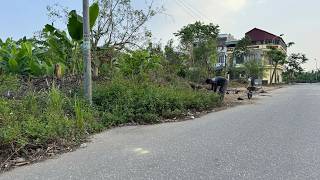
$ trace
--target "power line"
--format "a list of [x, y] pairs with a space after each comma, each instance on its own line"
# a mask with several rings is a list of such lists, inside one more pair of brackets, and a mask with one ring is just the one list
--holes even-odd
[[197, 16], [191, 11], [182, 3], [180, 2], [182, 1], [176, 0], [175, 1], [179, 6], [183, 6], [182, 7], [188, 15], [192, 17], [193, 19], [197, 20], [198, 18], [199, 17], [195, 17]]
[[185, 3], [184, 1], [180, 0], [178, 0], [182, 5], [184, 8], [188, 10], [195, 15], [198, 19], [202, 19], [202, 16], [200, 15], [186, 4]]
[[196, 8], [195, 8], [191, 5], [190, 4], [188, 1], [183, 1], [179, 0], [179, 1], [189, 8], [191, 10], [197, 14], [202, 18], [207, 20], [210, 21], [210, 19], [200, 11]]

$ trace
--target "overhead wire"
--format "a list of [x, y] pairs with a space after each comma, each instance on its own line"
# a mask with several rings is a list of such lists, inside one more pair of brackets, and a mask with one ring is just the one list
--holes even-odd
[[204, 20], [210, 21], [210, 19], [200, 11], [196, 8], [195, 8], [191, 5], [190, 5], [188, 1], [185, 1], [179, 0], [183, 5], [184, 3], [184, 7], [185, 6], [189, 9], [196, 14], [197, 14], [198, 17], [201, 17], [201, 19], [206, 19]]
[[199, 17], [195, 17], [198, 16], [188, 8], [180, 1], [178, 0], [174, 0], [175, 2], [185, 10], [185, 12], [195, 20], [198, 20]]

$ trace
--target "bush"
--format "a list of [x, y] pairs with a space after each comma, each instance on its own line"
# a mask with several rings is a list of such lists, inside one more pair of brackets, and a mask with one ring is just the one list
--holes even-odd
[[117, 62], [119, 68], [122, 75], [128, 78], [142, 80], [144, 80], [148, 78], [147, 74], [151, 71], [156, 69], [161, 68], [161, 59], [158, 55], [154, 55], [150, 53], [147, 51], [142, 50], [138, 50], [127, 54], [122, 54], [119, 58]]
[[98, 131], [102, 129], [95, 117], [96, 112], [79, 98], [68, 98], [54, 87], [47, 93], [29, 93], [29, 95], [20, 100], [11, 100], [0, 98], [0, 145], [6, 147], [23, 147], [30, 144], [45, 146], [46, 144], [54, 142], [59, 143], [66, 142], [71, 143], [75, 143], [84, 138], [86, 134]]
[[220, 99], [217, 94], [204, 91], [194, 91], [188, 88], [183, 88], [171, 86], [160, 86], [150, 83], [136, 83], [132, 81], [118, 79], [108, 84], [97, 87], [95, 91], [93, 100], [98, 109], [103, 112], [103, 121], [104, 125], [111, 126], [127, 123], [136, 123], [141, 124], [156, 123], [163, 118], [170, 118], [182, 116], [188, 111], [200, 111], [212, 108], [218, 106], [220, 103]]

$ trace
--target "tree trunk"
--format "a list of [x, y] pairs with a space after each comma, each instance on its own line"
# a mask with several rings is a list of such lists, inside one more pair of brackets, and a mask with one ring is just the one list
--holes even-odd
[[[270, 79], [270, 84], [274, 83], [273, 82], [273, 80], [275, 76], [278, 64], [279, 63], [276, 63], [273, 71]], [[276, 82], [276, 81], [275, 80], [275, 82]]]

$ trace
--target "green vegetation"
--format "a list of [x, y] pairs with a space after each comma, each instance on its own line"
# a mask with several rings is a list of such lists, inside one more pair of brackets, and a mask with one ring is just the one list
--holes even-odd
[[146, 82], [141, 84], [133, 81], [119, 79], [121, 80], [115, 80], [109, 84], [99, 86], [94, 94], [94, 102], [103, 114], [102, 120], [104, 125], [111, 125], [113, 126], [126, 123], [136, 123], [141, 124], [156, 123], [160, 122], [161, 119], [166, 118], [183, 117], [189, 111], [200, 111], [207, 110], [213, 107], [216, 107], [220, 104], [219, 95], [205, 91], [194, 91], [190, 88], [187, 89], [183, 87], [171, 86], [161, 86], [151, 83]]
[[45, 61], [40, 59], [41, 52], [39, 48], [35, 47], [33, 43], [24, 39], [23, 39], [18, 42], [16, 42], [11, 39], [7, 39], [6, 41], [0, 44], [0, 74], [4, 73], [9, 74], [13, 74], [30, 75], [39, 76], [47, 73], [50, 71], [50, 67], [48, 65]]
[[[36, 93], [28, 92], [27, 95], [18, 99], [0, 98], [0, 141], [1, 147], [9, 147], [13, 150], [20, 148], [31, 146], [36, 147], [41, 147], [53, 142], [60, 143], [77, 143], [86, 134], [98, 131], [102, 126], [97, 123], [95, 111], [79, 98], [75, 97], [71, 98], [66, 96], [53, 86], [49, 92], [40, 92]], [[19, 93], [16, 90], [15, 93]]]
[[200, 83], [201, 82], [208, 77], [212, 77], [215, 73], [214, 68], [217, 61], [217, 37], [220, 31], [219, 26], [211, 23], [207, 25], [200, 22], [195, 22], [194, 24], [190, 24], [184, 27], [175, 34], [180, 40], [181, 45], [184, 53], [187, 54], [186, 67], [185, 73], [186, 77], [192, 81]]
[[[25, 152], [35, 152], [39, 149], [47, 150], [51, 146], [68, 147], [77, 145], [85, 140], [89, 135], [111, 127], [128, 124], [146, 124], [159, 123], [166, 119], [179, 119], [187, 116], [191, 112], [205, 111], [217, 107], [221, 104], [220, 96], [206, 90], [193, 90], [189, 83], [200, 83], [208, 76], [214, 75], [214, 71], [207, 66], [213, 67], [216, 60], [214, 38], [202, 45], [209, 52], [202, 56], [199, 48], [194, 48], [195, 56], [191, 57], [185, 51], [173, 46], [173, 40], [163, 50], [160, 45], [151, 43], [138, 49], [128, 49], [124, 51], [117, 51], [111, 61], [98, 68], [102, 70], [94, 83], [93, 105], [89, 106], [82, 98], [82, 86], [74, 82], [82, 81], [79, 77], [83, 67], [80, 48], [82, 42], [69, 37], [67, 33], [58, 29], [51, 25], [46, 25], [42, 32], [42, 38], [24, 39], [17, 41], [9, 40], [1, 42], [0, 55], [0, 151], [4, 153], [0, 157], [1, 163], [9, 158], [22, 157], [30, 158], [30, 153]], [[106, 53], [102, 48], [95, 53], [100, 55]], [[0, 169], [4, 168], [4, 164], [1, 164]]]
[[308, 72], [302, 72], [304, 71], [299, 72], [295, 72], [293, 75], [289, 74], [291, 72], [286, 72], [284, 75], [284, 80], [288, 83], [319, 83], [320, 81], [320, 71], [313, 71], [315, 70]]
[[276, 82], [276, 71], [279, 65], [282, 66], [286, 63], [286, 61], [287, 55], [279, 49], [275, 48], [272, 47], [267, 53], [268, 58], [271, 60], [273, 67], [273, 72], [270, 78], [270, 84], [273, 84], [271, 83]]
[[[15, 41], [9, 38], [5, 41], [0, 40], [0, 169], [4, 168], [3, 161], [22, 156], [28, 158], [40, 149], [45, 151], [52, 146], [67, 147], [77, 145], [83, 141], [89, 135], [108, 128], [124, 124], [144, 124], [159, 123], [166, 119], [186, 117], [188, 113], [209, 110], [222, 104], [220, 96], [204, 89], [200, 90], [193, 90], [190, 84], [204, 83], [205, 79], [215, 75], [214, 66], [217, 60], [217, 54], [216, 49], [219, 26], [211, 24], [207, 25], [199, 22], [185, 26], [176, 34], [180, 39], [178, 46], [171, 40], [163, 49], [161, 44], [151, 42], [152, 34], [144, 29], [145, 23], [157, 13], [161, 12], [161, 8], [153, 8], [151, 3], [145, 10], [136, 10], [128, 0], [120, 0], [118, 4], [108, 0], [100, 0], [90, 7], [90, 26], [92, 35], [93, 73], [95, 75], [93, 101], [93, 106], [88, 105], [83, 99], [81, 76], [83, 72], [83, 65], [81, 48], [82, 44], [82, 17], [74, 10], [67, 12], [66, 20], [68, 32], [58, 29], [52, 24], [45, 25], [39, 35], [29, 39], [25, 38]], [[112, 16], [105, 12], [113, 12]], [[57, 14], [52, 11], [51, 15]]]
[[[184, 117], [190, 112], [209, 110], [220, 105], [221, 101], [218, 95], [204, 90], [195, 91], [188, 87], [175, 85], [165, 84], [160, 85], [147, 80], [142, 80], [138, 78], [129, 79], [125, 77], [121, 73], [111, 81], [97, 82], [94, 93], [94, 106], [90, 107], [79, 95], [68, 96], [54, 86], [48, 91], [35, 92], [28, 89], [24, 96], [19, 96], [20, 91], [19, 86], [21, 80], [13, 76], [1, 76], [1, 82], [0, 90], [3, 95], [0, 99], [0, 150], [7, 152], [1, 155], [9, 156], [11, 153], [16, 156], [24, 156], [26, 151], [32, 149], [47, 148], [53, 144], [64, 147], [74, 146], [82, 142], [90, 134], [98, 132], [104, 129], [124, 124], [146, 124], [159, 123], [168, 118], [180, 118]], [[14, 95], [12, 96], [6, 96], [7, 91]], [[10, 83], [10, 87], [6, 85]]]
[[255, 78], [259, 78], [263, 77], [264, 73], [264, 67], [261, 61], [259, 60], [250, 60], [244, 63], [244, 70], [247, 77], [247, 78], [251, 77]]
[[303, 54], [297, 53], [299, 54], [291, 54], [288, 58], [286, 64], [286, 71], [284, 74], [284, 78], [286, 82], [290, 83], [296, 81], [305, 81], [309, 80], [314, 81], [312, 80], [317, 80], [317, 74], [313, 72], [310, 74], [314, 74], [313, 77], [308, 77], [310, 78], [303, 77], [303, 70], [302, 65], [308, 61], [308, 58]]

